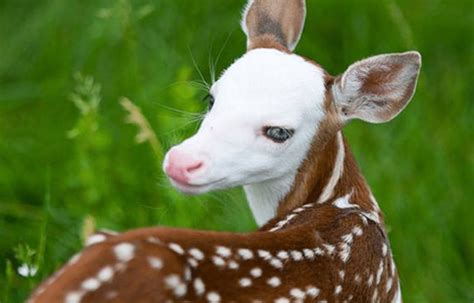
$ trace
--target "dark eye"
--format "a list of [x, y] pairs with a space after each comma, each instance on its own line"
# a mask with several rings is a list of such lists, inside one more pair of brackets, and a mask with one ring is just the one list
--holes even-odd
[[204, 101], [208, 102], [208, 110], [210, 111], [212, 108], [214, 104], [215, 100], [212, 94], [208, 93], [210, 94], [208, 94], [203, 98], [203, 102]]
[[266, 137], [272, 140], [277, 143], [282, 143], [286, 141], [291, 138], [294, 134], [295, 131], [291, 129], [287, 129], [279, 127], [265, 127], [263, 130]]

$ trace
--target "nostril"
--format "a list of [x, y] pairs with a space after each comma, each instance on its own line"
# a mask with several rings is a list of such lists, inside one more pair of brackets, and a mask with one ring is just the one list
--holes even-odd
[[188, 173], [192, 173], [200, 169], [203, 165], [204, 164], [203, 161], [199, 161], [201, 162], [198, 162], [186, 168], [186, 172]]

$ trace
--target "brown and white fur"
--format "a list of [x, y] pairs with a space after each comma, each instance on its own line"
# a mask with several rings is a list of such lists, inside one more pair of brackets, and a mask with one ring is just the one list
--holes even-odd
[[85, 249], [36, 290], [28, 302], [276, 302], [401, 302], [400, 285], [380, 209], [358, 167], [342, 133], [342, 128], [349, 120], [356, 119], [377, 123], [391, 120], [408, 104], [414, 93], [422, 57], [416, 52], [376, 56], [353, 64], [341, 76], [332, 77], [315, 63], [292, 53], [302, 32], [305, 15], [304, 0], [252, 0], [246, 7], [242, 24], [248, 39], [248, 52], [233, 64], [212, 87], [211, 92], [215, 104], [206, 116], [197, 134], [170, 150], [165, 159], [164, 168], [174, 186], [184, 192], [193, 194], [243, 185], [260, 230], [241, 234], [165, 228], [139, 229], [116, 235], [104, 233], [93, 236]]

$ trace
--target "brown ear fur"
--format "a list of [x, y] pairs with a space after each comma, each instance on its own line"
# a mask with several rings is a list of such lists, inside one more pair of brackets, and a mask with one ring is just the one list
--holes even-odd
[[244, 12], [244, 16], [242, 22], [242, 27], [248, 38], [248, 50], [262, 47], [269, 48], [279, 48], [283, 47], [289, 51], [293, 51], [299, 39], [303, 29], [306, 12], [305, 7], [305, 0], [250, 0]]

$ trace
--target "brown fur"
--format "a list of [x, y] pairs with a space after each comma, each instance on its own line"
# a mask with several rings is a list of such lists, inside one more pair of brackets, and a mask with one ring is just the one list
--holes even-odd
[[265, 34], [258, 37], [252, 40], [251, 43], [248, 48], [248, 51], [255, 49], [262, 48], [267, 48], [276, 49], [282, 52], [287, 53], [291, 53], [288, 49], [275, 39], [276, 38], [272, 35]]

